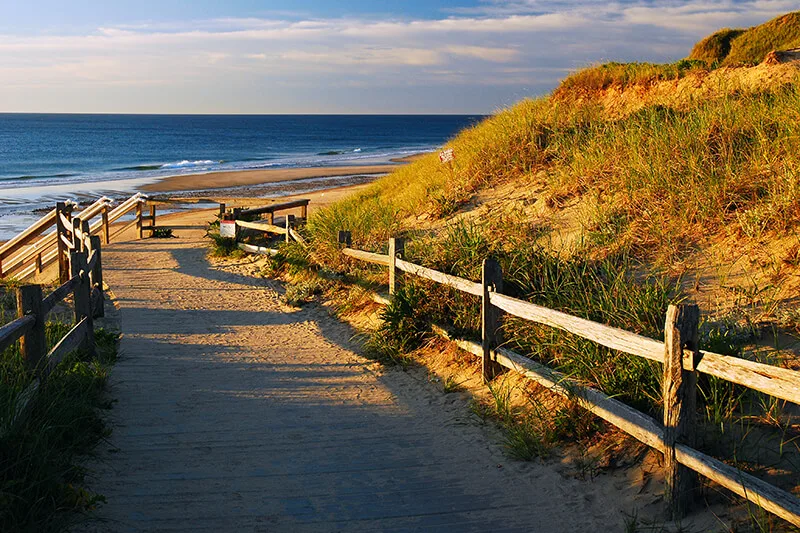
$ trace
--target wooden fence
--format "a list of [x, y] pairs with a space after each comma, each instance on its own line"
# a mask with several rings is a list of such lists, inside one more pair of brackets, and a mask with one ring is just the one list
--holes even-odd
[[[421, 277], [481, 298], [482, 343], [450, 339], [463, 349], [481, 359], [483, 377], [489, 381], [500, 368], [511, 369], [558, 394], [575, 400], [583, 407], [644, 443], [664, 454], [665, 498], [669, 514], [677, 520], [684, 514], [696, 493], [698, 473], [796, 526], [800, 526], [800, 500], [793, 495], [693, 448], [694, 439], [698, 372], [713, 376], [795, 403], [800, 403], [800, 372], [701, 350], [698, 345], [699, 309], [694, 305], [669, 306], [666, 318], [664, 342], [543, 307], [502, 294], [502, 274], [499, 264], [491, 258], [483, 261], [482, 282], [478, 283], [430, 269], [404, 260], [404, 240], [390, 238], [388, 255], [352, 249], [350, 233], [343, 231], [339, 235], [343, 255], [389, 268], [389, 293], [394, 294], [403, 273]], [[503, 312], [534, 322], [566, 331], [615, 350], [661, 363], [663, 367], [662, 393], [664, 408], [662, 423], [603, 393], [575, 382], [562, 374], [501, 346], [501, 316]]]
[[[9, 431], [26, 416], [41, 385], [66, 355], [77, 349], [84, 349], [93, 354], [95, 350], [93, 318], [104, 316], [104, 307], [101, 241], [100, 237], [90, 235], [87, 221], [76, 218], [71, 234], [72, 238], [69, 244], [70, 276], [57, 288], [43, 299], [41, 285], [24, 285], [16, 288], [17, 318], [0, 328], [0, 354], [19, 339], [22, 358], [28, 370], [34, 375], [34, 379], [18, 398], [14, 415], [4, 427], [0, 428], [0, 434]], [[45, 326], [47, 315], [71, 293], [73, 297], [75, 325], [51, 350], [47, 351]]]
[[[301, 199], [293, 201], [275, 204], [246, 210], [235, 208], [229, 213], [222, 213], [221, 224], [232, 222], [235, 226], [233, 235], [238, 247], [244, 251], [251, 253], [265, 255], [275, 255], [278, 250], [238, 242], [244, 234], [244, 230], [248, 230], [281, 235], [285, 235], [286, 242], [295, 241], [305, 245], [305, 240], [295, 229], [297, 221], [294, 215], [286, 214], [284, 227], [275, 225], [275, 214], [282, 211], [300, 209], [300, 219], [306, 220], [310, 199]], [[260, 217], [267, 214], [266, 220], [251, 220], [255, 217]]]
[[[75, 237], [102, 235], [106, 245], [117, 235], [135, 225], [141, 239], [143, 230], [148, 228], [142, 224], [147, 218], [142, 213], [142, 206], [147, 200], [142, 194], [136, 194], [112, 209], [110, 199], [104, 197], [98, 200], [82, 211], [73, 215], [76, 206], [70, 202], [58, 202], [55, 208], [17, 236], [0, 246], [0, 278], [14, 278], [18, 280], [26, 280], [43, 272], [49, 265], [58, 262], [59, 279], [62, 283], [70, 278], [69, 255], [70, 251], [75, 249]], [[132, 211], [136, 212], [136, 219], [112, 235], [110, 225]], [[152, 207], [152, 226], [155, 226], [155, 213]]]

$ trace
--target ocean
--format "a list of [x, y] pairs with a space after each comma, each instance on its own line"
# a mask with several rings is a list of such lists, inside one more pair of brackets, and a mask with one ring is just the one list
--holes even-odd
[[11, 237], [35, 219], [33, 210], [49, 208], [58, 200], [86, 201], [105, 195], [116, 197], [127, 196], [146, 184], [167, 176], [210, 172], [257, 169], [319, 167], [387, 163], [396, 158], [436, 149], [462, 129], [480, 121], [481, 116], [424, 115], [390, 116], [359, 115], [112, 115], [45, 114], [0, 114], [0, 240]]

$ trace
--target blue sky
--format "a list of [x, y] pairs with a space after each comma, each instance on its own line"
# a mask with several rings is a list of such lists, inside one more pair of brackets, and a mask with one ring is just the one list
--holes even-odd
[[612, 3], [596, 0], [506, 0], [352, 1], [160, 0], [72, 1], [0, 0], [0, 112], [248, 113], [489, 113], [527, 97], [548, 93], [570, 71], [600, 61], [671, 61], [684, 57], [697, 39], [721, 27], [746, 27], [798, 8], [796, 0], [626, 0]]

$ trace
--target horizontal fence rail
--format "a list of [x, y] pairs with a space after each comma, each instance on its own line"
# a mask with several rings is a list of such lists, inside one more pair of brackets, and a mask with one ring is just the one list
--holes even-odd
[[[87, 248], [90, 237], [102, 233], [105, 244], [110, 242], [110, 224], [141, 206], [147, 198], [139, 193], [124, 201], [115, 208], [111, 210], [111, 199], [104, 197], [97, 200], [80, 212], [73, 214], [76, 205], [71, 202], [59, 202], [55, 208], [24, 231], [0, 247], [0, 278], [14, 278], [18, 280], [26, 280], [42, 272], [57, 260], [59, 267], [59, 279], [63, 282], [69, 278], [69, 254], [71, 250]], [[141, 216], [133, 223], [142, 227]]]
[[[413, 275], [480, 297], [482, 301], [483, 343], [450, 338], [444, 330], [434, 327], [434, 332], [454, 342], [462, 349], [481, 359], [485, 379], [491, 379], [495, 367], [510, 369], [562, 396], [576, 401], [579, 405], [665, 455], [665, 501], [673, 518], [683, 516], [695, 490], [689, 471], [699, 473], [747, 500], [800, 527], [800, 500], [791, 494], [691, 447], [686, 443], [693, 441], [693, 423], [696, 393], [696, 372], [708, 374], [793, 403], [800, 403], [800, 372], [743, 359], [700, 350], [697, 344], [699, 313], [696, 306], [671, 306], [667, 316], [665, 342], [537, 305], [502, 294], [502, 282], [493, 272], [500, 268], [492, 259], [484, 261], [483, 283], [473, 282], [403, 260], [404, 242], [400, 239], [390, 239], [388, 255], [352, 249], [350, 233], [342, 230], [339, 234], [342, 255], [362, 261], [389, 267], [389, 293], [395, 294], [401, 272]], [[496, 344], [495, 331], [501, 326], [496, 314], [500, 311], [540, 324], [566, 331], [614, 350], [661, 363], [664, 369], [664, 424], [601, 392], [573, 381], [556, 371]]]
[[[310, 200], [306, 199], [298, 200], [249, 209], [235, 208], [225, 213], [225, 206], [221, 203], [221, 224], [233, 223], [233, 234], [224, 234], [221, 227], [221, 236], [233, 237], [238, 248], [249, 253], [275, 256], [279, 251], [275, 249], [257, 246], [239, 242], [246, 230], [280, 235], [284, 235], [287, 242], [294, 241], [306, 246], [305, 239], [293, 228], [296, 223], [294, 215], [286, 214], [285, 219], [285, 227], [275, 225], [275, 214], [281, 211], [285, 211], [300, 208], [300, 219], [306, 219]], [[260, 217], [267, 214], [267, 220], [243, 220], [247, 218]]]
[[6, 349], [20, 338], [29, 332], [33, 327], [36, 321], [35, 317], [29, 316], [22, 316], [0, 328], [0, 351], [4, 351]]

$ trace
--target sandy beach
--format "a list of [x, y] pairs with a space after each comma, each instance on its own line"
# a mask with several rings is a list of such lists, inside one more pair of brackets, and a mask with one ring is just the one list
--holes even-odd
[[165, 178], [155, 183], [143, 186], [142, 191], [147, 192], [176, 192], [248, 186], [270, 183], [316, 178], [361, 175], [369, 175], [382, 174], [390, 172], [399, 165], [395, 164], [389, 165], [385, 165], [308, 168], [275, 169], [222, 172], [175, 176]]
[[427, 154], [422, 153], [395, 159], [388, 164], [293, 168], [214, 172], [202, 174], [191, 174], [166, 177], [157, 182], [140, 187], [143, 192], [170, 192], [197, 191], [212, 189], [250, 186], [288, 181], [318, 178], [384, 174], [389, 173], [400, 166], [413, 162]]

